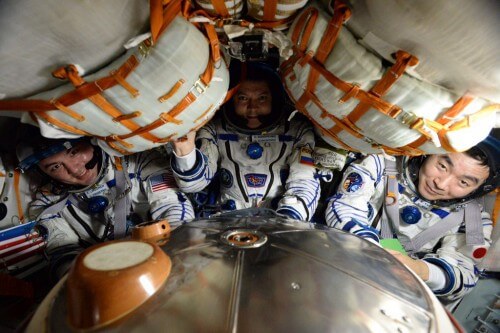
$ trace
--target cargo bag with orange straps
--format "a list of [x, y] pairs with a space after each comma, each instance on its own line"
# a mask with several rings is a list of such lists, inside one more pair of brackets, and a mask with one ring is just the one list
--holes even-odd
[[[215, 0], [195, 0], [196, 4], [209, 15], [213, 17], [228, 19], [229, 21], [234, 20], [240, 20], [243, 24], [250, 23], [260, 23], [260, 26], [265, 26], [268, 28], [274, 28], [280, 30], [286, 29], [296, 13], [307, 4], [307, 0], [237, 0], [233, 1]], [[248, 20], [246, 23], [242, 21]]]
[[71, 83], [35, 95], [25, 100], [0, 100], [0, 110], [27, 111], [23, 116], [24, 122], [35, 121], [41, 130], [45, 137], [61, 137], [92, 136], [97, 138], [100, 146], [111, 155], [123, 155], [146, 150], [166, 143], [202, 126], [210, 119], [223, 101], [228, 87], [228, 71], [225, 63], [221, 60], [215, 28], [207, 24], [197, 27], [186, 20], [189, 15], [189, 3], [177, 0], [167, 1], [151, 0], [151, 34], [137, 38], [130, 43], [137, 44], [120, 57], [94, 74], [81, 77], [76, 65], [65, 66], [53, 72], [54, 77], [67, 80]]
[[495, 124], [496, 111], [500, 109], [498, 105], [468, 95], [460, 96], [442, 87], [420, 80], [405, 73], [406, 69], [419, 63], [416, 57], [402, 50], [394, 53], [394, 64], [387, 68], [381, 58], [361, 45], [343, 24], [351, 15], [350, 9], [341, 2], [335, 1], [334, 14], [330, 16], [317, 5], [310, 6], [297, 16], [288, 33], [294, 45], [294, 56], [281, 64], [282, 72], [286, 88], [298, 110], [308, 116], [324, 140], [335, 147], [366, 153], [377, 153], [384, 152], [397, 155], [414, 155], [464, 151], [484, 139]]

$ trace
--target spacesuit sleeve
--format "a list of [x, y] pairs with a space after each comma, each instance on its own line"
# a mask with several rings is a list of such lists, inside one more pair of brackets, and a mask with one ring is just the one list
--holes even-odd
[[383, 177], [384, 165], [384, 161], [382, 157], [378, 155], [368, 155], [367, 157], [348, 166], [339, 185], [336, 193], [328, 199], [327, 207], [325, 211], [325, 218], [328, 226], [346, 231], [375, 242], [379, 243], [379, 232], [370, 226], [369, 210], [370, 200], [375, 193], [378, 186], [384, 186]]
[[463, 224], [457, 233], [444, 236], [441, 240], [440, 246], [435, 253], [426, 254], [423, 258], [427, 263], [438, 267], [445, 278], [446, 282], [443, 288], [433, 291], [442, 301], [452, 301], [460, 298], [472, 290], [478, 280], [480, 271], [477, 265], [484, 256], [491, 244], [492, 222], [488, 213], [482, 212], [481, 214], [484, 238], [484, 244], [477, 246], [467, 246], [466, 241], [465, 227]]
[[[36, 199], [30, 203], [30, 215], [32, 215], [37, 222], [36, 228], [40, 231], [47, 243], [46, 249], [49, 253], [56, 248], [72, 244], [78, 244], [79, 240], [79, 236], [67, 221], [62, 216], [61, 211], [66, 208], [67, 197], [49, 194], [47, 191], [39, 190], [36, 194]], [[50, 207], [54, 208], [50, 212], [46, 210]], [[55, 208], [56, 204], [59, 208]]]
[[277, 213], [278, 212], [299, 220], [309, 221], [312, 217], [316, 209], [320, 195], [320, 183], [316, 176], [316, 169], [313, 164], [312, 155], [315, 143], [313, 129], [308, 123], [302, 122], [298, 127], [297, 134], [293, 146], [293, 150], [287, 160], [289, 167], [289, 174], [285, 186], [285, 192], [278, 205]]
[[[42, 214], [45, 209], [55, 203], [50, 201], [48, 196], [41, 194], [32, 204], [38, 213], [36, 229], [40, 232], [46, 242], [45, 254], [49, 261], [49, 274], [54, 279], [59, 279], [68, 271], [74, 259], [80, 252], [84, 250], [79, 241], [80, 239], [77, 233], [66, 220], [62, 217], [61, 213], [56, 213]], [[66, 201], [66, 197], [62, 200]]]
[[149, 151], [137, 154], [136, 159], [135, 173], [140, 175], [141, 187], [147, 197], [150, 207], [150, 211], [152, 219], [167, 219], [172, 226], [178, 226], [182, 221], [194, 219], [194, 211], [191, 202], [183, 192], [178, 188], [171, 169], [165, 161], [165, 157], [155, 150]]
[[211, 181], [216, 173], [219, 156], [219, 152], [217, 144], [217, 134], [214, 123], [209, 123], [197, 132], [196, 140], [198, 148], [195, 149], [196, 161], [193, 167], [189, 170], [181, 170], [176, 163], [176, 157], [172, 156], [171, 161], [171, 165], [175, 179], [179, 187], [183, 192], [190, 193], [195, 193], [204, 189]]

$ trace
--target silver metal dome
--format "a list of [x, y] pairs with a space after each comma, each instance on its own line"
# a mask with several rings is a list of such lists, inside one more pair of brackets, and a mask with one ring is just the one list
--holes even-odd
[[[317, 225], [285, 219], [268, 211], [251, 209], [187, 223], [172, 232], [169, 242], [160, 248], [172, 259], [171, 273], [164, 286], [145, 303], [130, 314], [103, 329], [110, 332], [381, 332], [439, 332], [438, 325], [449, 322], [444, 312], [434, 297], [413, 274], [383, 249], [353, 235]], [[48, 319], [48, 331], [56, 332], [70, 331], [66, 298], [67, 287], [63, 287], [54, 300]]]

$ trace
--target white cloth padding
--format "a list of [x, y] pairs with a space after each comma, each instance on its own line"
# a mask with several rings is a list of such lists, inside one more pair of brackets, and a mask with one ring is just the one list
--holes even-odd
[[[368, 91], [383, 76], [387, 69], [383, 66], [382, 59], [370, 52], [360, 44], [344, 25], [334, 47], [324, 64], [325, 68], [343, 81], [360, 84], [361, 89]], [[388, 102], [427, 120], [435, 120], [452, 106], [461, 96], [443, 88], [403, 74], [382, 98]], [[369, 109], [356, 123], [365, 136], [375, 142], [394, 148], [405, 146], [420, 138], [421, 133], [408, 127], [398, 119], [393, 119], [374, 109]], [[314, 92], [325, 109], [338, 118], [346, 117], [360, 101], [352, 98], [341, 105], [338, 100], [344, 96], [345, 92], [337, 89], [321, 75]], [[472, 129], [463, 129], [449, 134], [450, 144], [457, 150], [468, 149], [483, 139], [491, 129], [495, 122], [495, 113], [474, 122]], [[298, 100], [306, 88], [310, 69], [309, 63], [303, 66], [297, 63], [293, 68], [294, 81], [289, 74], [285, 79], [285, 84], [294, 99]], [[316, 52], [330, 18], [321, 9], [307, 46], [307, 51]], [[353, 136], [344, 130], [337, 135], [347, 145], [364, 153], [376, 153], [380, 151], [372, 147], [371, 143]], [[311, 101], [305, 105], [308, 114], [324, 129], [331, 129], [335, 123], [327, 117], [321, 118], [322, 111]], [[468, 114], [473, 114], [488, 104], [483, 100], [477, 100], [466, 108], [457, 120]], [[442, 153], [447, 152], [438, 146], [426, 144], [419, 147], [428, 153]], [[331, 145], [341, 148], [343, 147], [319, 129], [318, 133]], [[299, 14], [289, 31], [289, 37], [293, 31], [297, 22], [304, 19]]]
[[149, 9], [148, 2], [143, 0], [94, 0], [90, 1], [74, 0], [53, 0], [35, 1], [1, 0], [0, 5], [0, 92], [6, 95], [6, 99], [22, 98], [59, 86], [64, 83], [53, 78], [51, 72], [60, 66], [70, 63], [80, 64], [87, 73], [92, 73], [119, 56], [125, 52], [123, 45], [129, 38], [145, 31], [149, 23]]
[[[145, 57], [135, 48], [131, 49], [124, 55], [102, 70], [85, 78], [89, 82], [108, 75], [110, 71], [119, 67], [133, 54], [140, 62], [139, 66], [131, 72], [126, 81], [141, 92], [139, 96], [134, 99], [122, 86], [117, 85], [102, 92], [106, 99], [125, 114], [140, 111], [142, 116], [131, 119], [140, 126], [145, 126], [157, 120], [160, 114], [171, 110], [187, 95], [206, 68], [210, 55], [208, 43], [204, 35], [182, 17], [177, 16], [160, 38], [157, 44], [151, 48], [149, 54]], [[222, 61], [216, 64], [213, 78], [206, 90], [191, 104], [175, 118], [183, 122], [179, 125], [169, 122], [149, 132], [161, 139], [173, 135], [177, 138], [186, 134], [195, 127], [209, 120], [213, 115], [225, 97], [228, 86], [228, 70]], [[130, 130], [118, 123], [113, 121], [111, 117], [88, 100], [83, 100], [69, 107], [87, 118], [83, 122], [79, 122], [58, 110], [47, 112], [52, 116], [68, 124], [98, 136], [119, 135], [130, 133]], [[124, 141], [134, 145], [128, 152], [137, 152], [149, 149], [162, 144], [152, 142], [137, 135]], [[53, 90], [33, 96], [32, 99], [50, 100], [72, 90], [72, 84], [67, 84]], [[39, 118], [39, 124], [45, 136], [56, 137], [65, 131], [55, 131], [53, 125], [46, 124]], [[180, 79], [186, 80], [179, 90], [167, 101], [160, 103], [158, 98], [170, 91]], [[99, 145], [110, 154], [118, 155], [117, 151], [109, 147], [105, 142], [99, 141]], [[210, 110], [202, 117], [203, 112]], [[119, 142], [114, 143], [120, 147]]]
[[[402, 49], [419, 57], [420, 63], [414, 70], [425, 80], [443, 86], [460, 94], [467, 92], [500, 104], [500, 39], [498, 35], [500, 4], [498, 0], [471, 1], [467, 0], [442, 0], [438, 2], [431, 0], [408, 1], [390, 0], [357, 0], [348, 2], [353, 14], [345, 24], [357, 38], [366, 40], [368, 35], [373, 41], [373, 36], [398, 49]], [[374, 50], [389, 59], [384, 51], [379, 48], [380, 44], [369, 43]], [[321, 0], [325, 3], [334, 3], [330, 0]]]
[[[273, 18], [276, 20], [286, 19], [288, 17], [292, 15], [298, 10], [305, 6], [308, 0], [278, 0], [275, 17]], [[256, 19], [261, 20], [263, 19], [264, 11], [264, 0], [247, 0], [247, 4], [248, 8], [254, 8], [254, 10], [249, 10], [249, 14]]]
[[[243, 3], [242, 5], [243, 0], [230, 0], [228, 1], [224, 1], [224, 3], [229, 13], [230, 17], [235, 18], [239, 17], [243, 8]], [[195, 0], [198, 5], [212, 16], [218, 16], [218, 14], [215, 9], [212, 3], [212, 1], [208, 0]]]

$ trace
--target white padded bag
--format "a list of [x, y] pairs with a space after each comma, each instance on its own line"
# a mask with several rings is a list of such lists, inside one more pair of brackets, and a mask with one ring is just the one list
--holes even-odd
[[[200, 31], [181, 16], [177, 16], [160, 37], [156, 45], [149, 47], [142, 43], [96, 73], [82, 78], [88, 83], [107, 76], [125, 63], [135, 59], [139, 63], [123, 80], [137, 92], [136, 96], [126, 89], [123, 84], [117, 84], [99, 94], [114, 107], [114, 114], [106, 113], [88, 98], [66, 106], [70, 112], [62, 112], [57, 110], [26, 114], [22, 117], [28, 122], [28, 117], [35, 118], [45, 137], [71, 137], [85, 135], [97, 137], [101, 147], [111, 154], [116, 155], [128, 154], [146, 150], [165, 143], [200, 127], [210, 119], [224, 99], [228, 86], [228, 71], [223, 61], [212, 64], [210, 49], [207, 39]], [[70, 83], [30, 97], [29, 99], [50, 101], [71, 92], [75, 89]], [[209, 66], [212, 73], [209, 82], [203, 83], [199, 77], [206, 73]]]
[[[347, 28], [341, 27], [335, 44], [322, 64], [316, 61], [322, 39], [333, 20], [320, 6], [312, 6], [297, 16], [289, 31], [289, 35], [295, 42], [295, 57], [282, 65], [285, 86], [300, 111], [306, 114], [316, 126], [317, 131], [327, 142], [336, 147], [368, 153], [379, 153], [381, 149], [394, 154], [411, 154], [444, 153], [448, 151], [463, 151], [473, 146], [486, 137], [495, 123], [495, 113], [492, 107], [484, 109], [489, 103], [485, 100], [462, 96], [440, 86], [413, 77], [404, 73], [403, 69], [411, 67], [411, 59], [402, 67], [398, 67], [398, 62], [390, 68], [379, 56], [371, 52], [361, 45]], [[384, 75], [394, 76], [396, 80], [381, 97], [374, 96], [370, 91]], [[371, 107], [353, 122], [348, 119], [356, 107], [363, 103], [369, 103]], [[311, 68], [319, 74], [313, 91], [307, 92]], [[452, 119], [441, 119], [453, 107], [459, 110]], [[402, 68], [400, 74], [396, 73], [397, 68]]]

